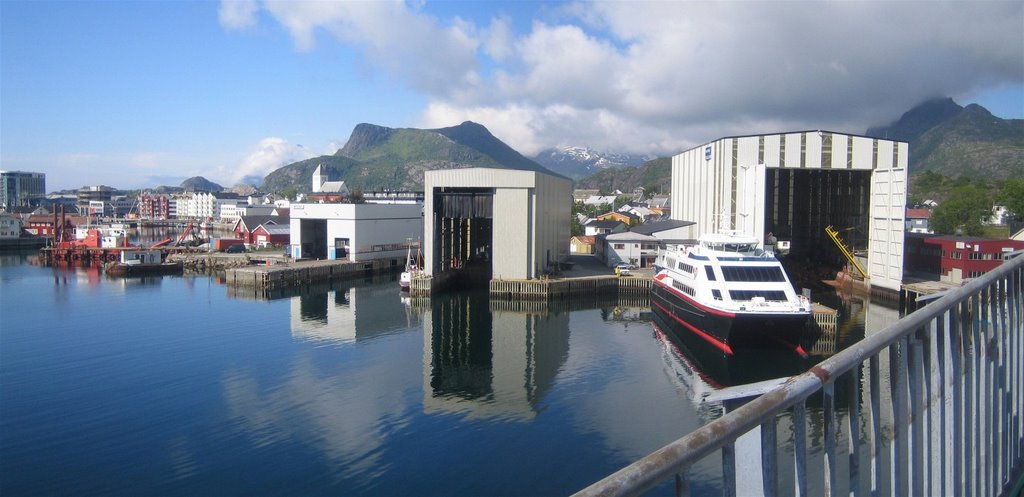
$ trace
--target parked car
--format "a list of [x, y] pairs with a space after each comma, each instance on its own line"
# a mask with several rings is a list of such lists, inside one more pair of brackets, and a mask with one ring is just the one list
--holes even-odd
[[236, 244], [228, 247], [225, 251], [225, 253], [244, 253], [247, 251], [244, 244]]
[[627, 275], [631, 273], [629, 271], [639, 269], [636, 265], [629, 263], [623, 262], [616, 265], [614, 269], [617, 275]]

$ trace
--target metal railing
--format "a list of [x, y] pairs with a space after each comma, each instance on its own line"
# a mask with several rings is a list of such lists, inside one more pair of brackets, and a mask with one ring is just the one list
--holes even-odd
[[[1024, 384], [1024, 257], [1017, 251], [997, 269], [943, 295], [924, 307], [825, 360], [804, 373], [578, 492], [578, 496], [637, 495], [674, 479], [676, 495], [690, 495], [692, 470], [708, 456], [720, 452], [722, 495], [735, 496], [738, 473], [761, 480], [753, 483], [761, 495], [833, 495], [1007, 495], [1021, 486], [1024, 455]], [[737, 466], [737, 440], [758, 437], [762, 454], [740, 459], [751, 467]], [[811, 424], [824, 440], [812, 463], [824, 470], [809, 475], [808, 428]], [[792, 447], [779, 447], [779, 422], [783, 419], [792, 436]], [[794, 486], [781, 492], [780, 481]]]

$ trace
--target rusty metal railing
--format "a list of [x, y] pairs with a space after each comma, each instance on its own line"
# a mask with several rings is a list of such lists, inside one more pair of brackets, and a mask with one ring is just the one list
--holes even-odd
[[[779, 494], [917, 495], [1007, 495], [1021, 487], [1024, 450], [1024, 256], [1015, 251], [1000, 267], [944, 295], [895, 323], [849, 347], [785, 383], [578, 492], [578, 496], [638, 495], [674, 479], [676, 495], [690, 495], [690, 470], [709, 455], [720, 454], [722, 495], [736, 496], [737, 474], [760, 479], [759, 493], [771, 497]], [[818, 489], [809, 487], [807, 430], [821, 426], [822, 443]], [[761, 458], [740, 458], [756, 468], [737, 467], [737, 440], [759, 434]], [[781, 449], [778, 441], [778, 425], [783, 418], [792, 435], [792, 448]], [[782, 479], [795, 488], [779, 491]], [[814, 395], [814, 410], [806, 402]]]

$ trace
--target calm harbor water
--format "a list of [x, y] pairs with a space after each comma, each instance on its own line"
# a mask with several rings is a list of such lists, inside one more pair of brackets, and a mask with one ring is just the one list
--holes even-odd
[[[722, 406], [702, 401], [700, 393], [729, 382], [729, 374], [747, 377], [791, 359], [768, 354], [742, 368], [688, 355], [687, 345], [660, 332], [647, 309], [609, 306], [578, 310], [524, 310], [489, 302], [486, 293], [453, 294], [417, 302], [403, 301], [393, 277], [335, 283], [268, 300], [240, 294], [207, 276], [111, 279], [95, 271], [32, 266], [26, 256], [0, 256], [0, 495], [97, 494], [160, 495], [562, 495], [574, 492], [722, 414]], [[854, 303], [843, 310], [850, 322], [840, 332], [840, 343], [861, 337], [872, 312]], [[718, 462], [709, 460], [694, 471], [694, 494], [720, 490]]]

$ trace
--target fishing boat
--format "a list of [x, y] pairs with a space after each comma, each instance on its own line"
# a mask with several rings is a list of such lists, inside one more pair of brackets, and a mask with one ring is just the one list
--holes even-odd
[[702, 236], [694, 243], [682, 244], [659, 252], [651, 295], [651, 306], [675, 331], [696, 335], [727, 355], [734, 355], [737, 347], [765, 347], [786, 348], [806, 356], [800, 344], [813, 309], [809, 299], [796, 293], [781, 263], [772, 252], [763, 250], [757, 238], [741, 235], [731, 230]]
[[407, 254], [405, 267], [399, 278], [399, 286], [402, 291], [409, 291], [411, 286], [412, 279], [419, 273], [422, 271], [417, 263], [419, 257], [413, 258], [411, 251], [412, 244], [410, 243], [407, 248]]
[[162, 257], [162, 250], [155, 248], [126, 248], [120, 251], [120, 256], [117, 261], [107, 263], [104, 267], [104, 271], [111, 276], [132, 276], [178, 274], [183, 273], [183, 266], [181, 262], [163, 262]]

